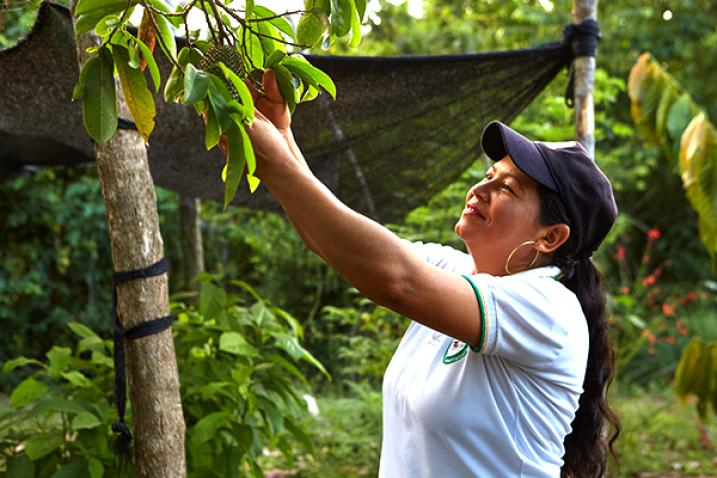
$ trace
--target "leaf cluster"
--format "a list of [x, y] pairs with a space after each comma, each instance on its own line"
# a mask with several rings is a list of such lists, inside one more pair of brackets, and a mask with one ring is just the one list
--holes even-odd
[[[323, 43], [330, 44], [339, 38], [350, 35], [350, 45], [357, 45], [361, 38], [360, 24], [366, 8], [365, 0], [307, 0], [305, 10], [278, 14], [249, 0], [243, 10], [236, 9], [219, 0], [194, 0], [174, 8], [163, 0], [79, 0], [75, 9], [75, 30], [78, 35], [93, 29], [103, 40], [82, 67], [72, 98], [83, 100], [83, 122], [90, 136], [99, 144], [105, 143], [117, 129], [116, 88], [113, 80], [116, 74], [139, 134], [148, 142], [155, 125], [156, 108], [143, 71], [148, 68], [155, 91], [159, 90], [162, 79], [153, 55], [155, 43], [174, 67], [164, 83], [163, 95], [165, 102], [192, 105], [205, 122], [204, 142], [208, 150], [220, 145], [228, 158], [221, 175], [225, 185], [225, 207], [232, 201], [244, 172], [252, 193], [260, 182], [254, 175], [256, 164], [252, 146], [244, 129], [254, 118], [253, 94], [262, 94], [261, 73], [268, 68], [275, 70], [278, 86], [292, 113], [298, 103], [314, 100], [322, 89], [335, 98], [336, 89], [329, 76], [313, 66], [300, 54], [300, 50]], [[201, 37], [201, 31], [190, 30], [187, 17], [194, 10], [201, 12], [206, 21], [206, 35]], [[143, 10], [142, 24], [136, 34], [128, 28], [129, 17], [136, 7]], [[303, 14], [296, 28], [285, 18], [292, 13]], [[184, 29], [184, 45], [180, 49], [174, 32]]]
[[[264, 447], [280, 449], [288, 463], [293, 461], [293, 443], [300, 443], [306, 452], [314, 450], [302, 423], [306, 408], [302, 395], [308, 384], [296, 363], [302, 360], [326, 374], [324, 367], [300, 343], [304, 331], [292, 316], [266, 302], [247, 284], [237, 281], [230, 284], [231, 290], [224, 289], [209, 276], [204, 275], [197, 307], [179, 302], [172, 305], [179, 319], [174, 328], [175, 340], [187, 430], [188, 467], [190, 472], [202, 476], [263, 476], [258, 460]], [[113, 450], [111, 426], [118, 418], [112, 404], [112, 342], [101, 338], [84, 325], [72, 321], [68, 326], [78, 339], [74, 349], [55, 346], [47, 353], [45, 361], [21, 357], [6, 361], [3, 372], [7, 374], [22, 366], [34, 369], [10, 394], [10, 407], [0, 405], [0, 454], [4, 455], [7, 477], [26, 476], [118, 477], [132, 474], [118, 460]]]
[[687, 91], [647, 53], [642, 55], [631, 71], [628, 90], [631, 100], [631, 110], [634, 121], [642, 135], [650, 141], [657, 144], [678, 168], [686, 194], [692, 206], [698, 214], [700, 235], [701, 239], [712, 259], [713, 267], [717, 266], [717, 173], [717, 130], [710, 122], [705, 111], [698, 107]]

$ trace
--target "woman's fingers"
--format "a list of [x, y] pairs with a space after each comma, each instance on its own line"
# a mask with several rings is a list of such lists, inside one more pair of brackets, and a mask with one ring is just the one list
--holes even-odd
[[276, 72], [272, 69], [266, 69], [263, 75], [263, 84], [265, 92], [265, 96], [267, 100], [276, 103], [281, 104], [286, 103], [279, 89], [278, 85], [276, 81]]

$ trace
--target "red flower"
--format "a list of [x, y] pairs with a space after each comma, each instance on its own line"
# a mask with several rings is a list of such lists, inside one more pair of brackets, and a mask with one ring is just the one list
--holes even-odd
[[642, 281], [643, 286], [647, 287], [652, 286], [654, 285], [656, 281], [656, 277], [654, 275], [650, 275], [648, 276], [643, 278]]
[[622, 294], [626, 295], [630, 294], [631, 289], [629, 288], [631, 287], [623, 287], [621, 290]]
[[662, 312], [664, 315], [669, 317], [674, 316], [675, 312], [675, 306], [667, 303], [662, 304]]
[[657, 267], [654, 271], [653, 273], [656, 278], [658, 278], [662, 275], [663, 271], [664, 270], [660, 267]]
[[678, 320], [675, 325], [679, 334], [684, 336], [688, 333], [688, 329], [684, 326], [684, 322], [682, 320]]
[[625, 259], [626, 255], [626, 250], [623, 246], [617, 245], [616, 247], [616, 251], [613, 257], [617, 260], [619, 261], [623, 261]]
[[673, 345], [676, 343], [676, 339], [673, 337], [667, 337], [665, 340], [666, 343]]
[[655, 240], [660, 238], [661, 236], [661, 232], [656, 228], [652, 228], [647, 232], [647, 236], [648, 240]]
[[689, 302], [695, 302], [697, 299], [697, 294], [693, 291], [688, 291], [685, 296], [686, 301]]
[[654, 354], [655, 352], [654, 345], [656, 341], [656, 336], [649, 331], [650, 330], [644, 329], [642, 335], [648, 339], [649, 345], [649, 350], [648, 350], [650, 354]]

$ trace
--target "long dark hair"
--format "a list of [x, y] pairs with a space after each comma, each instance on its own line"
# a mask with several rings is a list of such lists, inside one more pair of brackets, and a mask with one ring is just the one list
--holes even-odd
[[[562, 270], [560, 281], [577, 296], [587, 321], [589, 333], [589, 351], [585, 378], [577, 412], [571, 425], [572, 431], [564, 440], [565, 451], [561, 477], [581, 478], [586, 477], [600, 477], [605, 476], [608, 454], [616, 455], [613, 446], [620, 432], [619, 419], [609, 406], [607, 400], [607, 390], [613, 378], [614, 361], [613, 352], [608, 339], [608, 323], [606, 313], [606, 299], [601, 287], [600, 274], [591, 259], [577, 257], [575, 236], [571, 236], [563, 245], [552, 254], [552, 262]], [[540, 186], [539, 194], [541, 202], [540, 219], [543, 224], [548, 225], [564, 223], [570, 226], [565, 207], [557, 193]]]

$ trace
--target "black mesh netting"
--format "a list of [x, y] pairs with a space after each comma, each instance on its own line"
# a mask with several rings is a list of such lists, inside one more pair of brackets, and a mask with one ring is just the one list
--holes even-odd
[[[479, 136], [485, 124], [494, 119], [510, 122], [554, 77], [570, 60], [570, 49], [558, 43], [531, 49], [456, 56], [375, 58], [313, 56], [310, 60], [334, 79], [339, 93], [335, 103], [325, 94], [313, 102], [298, 106], [294, 119], [295, 136], [314, 172], [348, 205], [382, 222], [394, 221], [429, 198], [462, 173], [479, 156]], [[80, 104], [69, 102], [77, 73], [73, 34], [68, 11], [57, 5], [43, 4], [32, 32], [16, 46], [0, 52], [0, 154], [0, 181], [32, 165], [74, 165], [94, 160], [91, 142], [82, 125]], [[167, 104], [156, 93], [157, 125], [148, 149], [152, 173], [156, 184], [191, 196], [222, 201], [224, 189], [219, 177], [224, 160], [217, 148], [209, 153], [203, 148], [203, 127], [191, 108]], [[252, 196], [242, 187], [235, 204], [276, 211], [277, 205], [263, 187]], [[159, 61], [163, 79], [168, 75], [169, 64]]]

